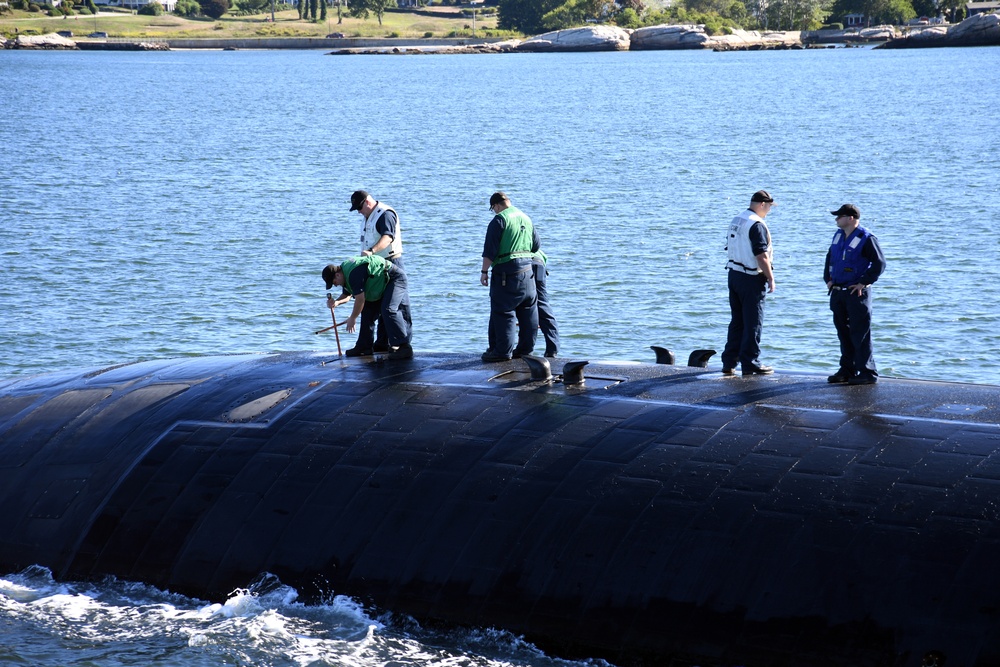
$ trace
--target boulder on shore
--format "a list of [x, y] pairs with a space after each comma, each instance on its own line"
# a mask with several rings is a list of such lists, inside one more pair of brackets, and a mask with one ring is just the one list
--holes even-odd
[[730, 34], [713, 36], [709, 37], [704, 46], [717, 51], [742, 50], [754, 50], [777, 49], [800, 48], [802, 44], [800, 31], [777, 32], [779, 31], [764, 32], [735, 29]]
[[875, 48], [913, 48], [963, 46], [993, 46], [1000, 45], [1000, 14], [978, 14], [967, 18], [958, 24], [948, 27], [946, 31], [933, 28], [910, 32]]
[[895, 38], [899, 35], [894, 26], [882, 25], [863, 29], [852, 28], [844, 30], [826, 30], [803, 31], [801, 35], [802, 42], [806, 44], [866, 43], [887, 41]]
[[698, 49], [703, 48], [709, 37], [705, 32], [703, 25], [657, 25], [637, 29], [631, 34], [630, 50], [667, 50]]
[[735, 29], [724, 35], [711, 36], [705, 33], [705, 25], [658, 25], [635, 30], [631, 37], [631, 50], [657, 50], [702, 49], [709, 48], [720, 51], [737, 50], [754, 50], [792, 48], [801, 48], [801, 36], [799, 31], [779, 32], [764, 32]]
[[950, 42], [973, 46], [978, 45], [1000, 45], [1000, 14], [978, 14], [965, 19], [960, 23], [949, 28], [945, 36]]
[[625, 29], [614, 26], [602, 25], [591, 26], [554, 31], [535, 36], [520, 43], [517, 48], [518, 51], [549, 52], [597, 51], [605, 51], [628, 50], [630, 41], [629, 32]]
[[7, 47], [18, 49], [55, 49], [72, 50], [78, 48], [75, 42], [70, 39], [66, 38], [54, 33], [36, 36], [30, 35], [19, 35], [13, 41], [13, 45]]
[[859, 31], [860, 41], [870, 42], [887, 41], [896, 38], [899, 34], [894, 26], [890, 25], [881, 25], [863, 29]]

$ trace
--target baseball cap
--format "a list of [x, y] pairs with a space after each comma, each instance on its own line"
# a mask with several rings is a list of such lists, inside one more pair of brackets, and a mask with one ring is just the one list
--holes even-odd
[[860, 212], [858, 207], [853, 204], [848, 203], [842, 205], [839, 209], [830, 212], [837, 217], [844, 216], [848, 216], [860, 219]]
[[765, 190], [759, 190], [753, 194], [751, 198], [751, 202], [758, 202], [773, 203], [774, 200], [769, 193]]
[[322, 270], [322, 276], [326, 284], [326, 289], [330, 290], [333, 286], [334, 277], [337, 272], [341, 271], [341, 265], [329, 264]]
[[368, 191], [360, 190], [352, 192], [351, 199], [351, 205], [350, 211], [360, 210], [363, 204], [369, 196]]
[[492, 209], [493, 206], [504, 201], [509, 201], [509, 197], [502, 191], [497, 191], [491, 196], [490, 201], [490, 208]]

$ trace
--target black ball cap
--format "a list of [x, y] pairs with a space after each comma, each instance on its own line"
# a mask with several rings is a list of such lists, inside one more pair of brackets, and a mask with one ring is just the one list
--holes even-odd
[[360, 210], [363, 204], [369, 196], [369, 195], [365, 190], [357, 190], [351, 194], [351, 205], [350, 211]]
[[765, 190], [759, 190], [753, 194], [751, 198], [751, 202], [758, 202], [773, 203], [773, 199], [769, 193]]
[[848, 203], [842, 205], [839, 209], [830, 212], [836, 217], [844, 216], [848, 216], [860, 219], [860, 211], [856, 205]]
[[333, 286], [335, 274], [340, 270], [340, 265], [329, 264], [322, 270], [322, 276], [326, 284], [326, 289], [330, 290]]

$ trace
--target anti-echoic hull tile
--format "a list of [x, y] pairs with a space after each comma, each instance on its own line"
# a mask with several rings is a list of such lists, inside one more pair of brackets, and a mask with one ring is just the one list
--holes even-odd
[[335, 591], [423, 619], [506, 628], [560, 654], [602, 656], [626, 664], [851, 665], [919, 665], [932, 650], [945, 655], [949, 665], [1000, 665], [1000, 413], [998, 388], [886, 379], [866, 387], [831, 386], [814, 374], [729, 379], [702, 368], [590, 363], [582, 387], [534, 379], [520, 361], [488, 366], [466, 355], [425, 355], [404, 363], [294, 353], [159, 361], [5, 382], [0, 401], [0, 566], [9, 570], [40, 563], [64, 579], [111, 574], [197, 595], [219, 597], [269, 571], [306, 594]]

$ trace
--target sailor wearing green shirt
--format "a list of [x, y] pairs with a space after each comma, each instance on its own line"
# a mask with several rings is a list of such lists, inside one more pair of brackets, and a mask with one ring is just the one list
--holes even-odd
[[[529, 354], [533, 349], [538, 329], [537, 296], [532, 266], [534, 254], [540, 250], [540, 240], [529, 217], [512, 205], [508, 196], [502, 192], [495, 192], [490, 199], [490, 209], [495, 215], [488, 226], [482, 256], [481, 285], [490, 287], [491, 310], [488, 336], [490, 348], [480, 357], [486, 362], [508, 361], [515, 354]], [[492, 269], [492, 282], [489, 274]]]
[[344, 288], [344, 296], [336, 300], [328, 297], [327, 306], [333, 308], [354, 298], [352, 313], [345, 322], [345, 328], [350, 333], [354, 333], [357, 320], [360, 315], [362, 331], [370, 331], [374, 328], [376, 316], [371, 308], [365, 309], [365, 303], [380, 301], [380, 314], [388, 330], [388, 341], [392, 350], [387, 357], [391, 359], [412, 359], [412, 324], [410, 314], [406, 273], [401, 269], [379, 255], [346, 259], [342, 265], [327, 265], [322, 273], [328, 291], [335, 285]]

